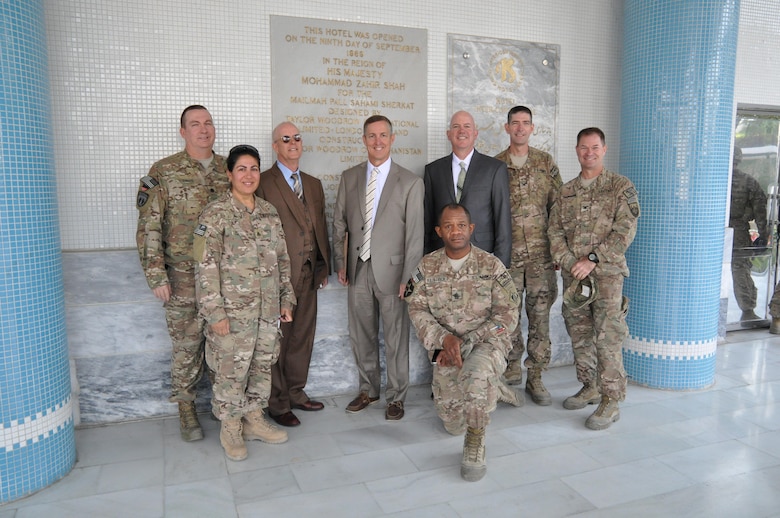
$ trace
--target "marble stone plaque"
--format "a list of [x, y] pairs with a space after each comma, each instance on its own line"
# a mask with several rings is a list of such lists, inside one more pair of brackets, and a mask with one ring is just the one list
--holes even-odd
[[448, 34], [449, 76], [449, 116], [457, 110], [468, 110], [474, 117], [479, 133], [476, 147], [480, 152], [492, 156], [508, 147], [509, 140], [504, 128], [508, 110], [516, 105], [525, 105], [533, 111], [534, 134], [530, 141], [530, 145], [556, 155], [556, 131], [558, 96], [560, 46], [556, 45]]
[[327, 201], [326, 212], [330, 223], [341, 171], [366, 160], [367, 154], [362, 141], [362, 124], [370, 115], [383, 114], [392, 121], [396, 138], [392, 151], [393, 160], [422, 176], [427, 157], [427, 31], [422, 29], [271, 15], [272, 111], [275, 125], [285, 120], [292, 122], [300, 129], [304, 145], [301, 168], [322, 181]]

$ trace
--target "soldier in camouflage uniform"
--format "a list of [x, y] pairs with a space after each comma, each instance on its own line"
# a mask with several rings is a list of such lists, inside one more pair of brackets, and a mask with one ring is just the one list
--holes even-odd
[[572, 341], [577, 377], [584, 385], [579, 392], [563, 401], [566, 409], [580, 409], [589, 404], [600, 403], [598, 409], [586, 420], [586, 427], [597, 430], [606, 428], [619, 419], [618, 402], [625, 399], [626, 377], [622, 359], [622, 343], [629, 333], [625, 320], [629, 300], [621, 295], [624, 279], [629, 273], [624, 253], [635, 237], [640, 212], [636, 190], [630, 180], [604, 168], [603, 159], [607, 149], [603, 132], [597, 128], [585, 128], [578, 135], [576, 151], [582, 170], [579, 176], [563, 185], [551, 210], [548, 231], [553, 259], [561, 266], [565, 291], [574, 282], [590, 277], [596, 281], [599, 293], [591, 303], [580, 307], [570, 306], [564, 296], [563, 316]]
[[[733, 228], [733, 242], [731, 266], [734, 296], [742, 312], [740, 325], [747, 327], [761, 324], [763, 319], [754, 312], [757, 302], [757, 290], [751, 274], [753, 264], [752, 259], [756, 254], [766, 250], [767, 240], [767, 198], [766, 194], [756, 179], [739, 169], [738, 165], [742, 159], [742, 150], [735, 146], [734, 151], [729, 222], [729, 226]], [[759, 235], [754, 241], [750, 234], [750, 223], [754, 219]]]
[[[524, 362], [529, 372], [525, 388], [534, 402], [540, 405], [551, 405], [551, 396], [542, 383], [541, 374], [549, 365], [551, 354], [549, 323], [550, 310], [557, 296], [557, 278], [551, 255], [547, 231], [549, 210], [562, 183], [558, 167], [550, 154], [529, 146], [528, 141], [534, 130], [531, 110], [524, 106], [515, 106], [508, 113], [505, 129], [510, 138], [510, 146], [495, 157], [507, 163], [512, 217], [512, 251], [509, 271], [521, 296], [525, 292], [526, 313], [528, 318], [528, 356]], [[522, 357], [525, 349], [521, 325], [519, 323], [512, 336], [512, 348], [505, 377], [509, 384], [519, 384], [522, 380]]]
[[296, 299], [290, 281], [290, 263], [283, 230], [277, 211], [270, 203], [256, 196], [260, 175], [260, 157], [255, 147], [243, 145], [232, 148], [227, 160], [228, 175], [232, 186], [230, 191], [204, 209], [195, 232], [194, 255], [198, 263], [196, 269], [196, 289], [199, 313], [206, 323], [206, 361], [215, 374], [213, 389], [215, 404], [221, 423], [220, 440], [227, 457], [233, 460], [243, 460], [248, 455], [243, 439], [259, 439], [273, 444], [287, 441], [287, 433], [268, 422], [262, 409], [267, 406], [271, 388], [271, 367], [279, 356], [279, 321], [290, 322]]
[[510, 275], [497, 257], [469, 244], [474, 225], [466, 208], [455, 203], [443, 207], [436, 230], [445, 247], [425, 256], [409, 282], [407, 296], [410, 317], [421, 341], [435, 365], [433, 371], [433, 391], [436, 408], [446, 430], [455, 436], [465, 433], [461, 476], [468, 481], [480, 480], [486, 472], [485, 453], [485, 428], [502, 392], [510, 391], [502, 379], [511, 345], [510, 335], [518, 323], [518, 295]]
[[182, 112], [180, 133], [185, 141], [185, 149], [154, 164], [147, 175], [141, 179], [137, 200], [139, 215], [136, 239], [141, 262], [148, 284], [155, 296], [165, 303], [167, 325], [172, 342], [171, 391], [170, 401], [178, 403], [182, 440], [189, 441], [202, 439], [203, 435], [195, 410], [196, 386], [201, 378], [204, 367], [204, 345], [203, 324], [196, 314], [194, 264], [192, 254], [193, 232], [196, 227], [199, 214], [206, 205], [228, 189], [229, 183], [227, 178], [224, 158], [212, 152], [215, 136], [214, 124], [207, 108], [194, 104]]

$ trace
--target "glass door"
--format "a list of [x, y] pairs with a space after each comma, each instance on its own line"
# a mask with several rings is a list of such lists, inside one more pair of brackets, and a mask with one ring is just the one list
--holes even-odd
[[770, 317], [768, 307], [774, 291], [777, 269], [778, 179], [778, 151], [780, 147], [780, 108], [768, 108], [740, 106], [737, 111], [734, 144], [734, 154], [729, 212], [729, 225], [733, 230], [733, 240], [728, 291], [727, 329], [732, 330], [768, 326]]

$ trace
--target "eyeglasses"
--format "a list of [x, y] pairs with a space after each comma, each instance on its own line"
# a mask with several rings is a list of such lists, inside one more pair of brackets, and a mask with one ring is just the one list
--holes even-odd
[[256, 155], [260, 155], [258, 151], [255, 147], [250, 145], [243, 144], [241, 145], [237, 145], [230, 149], [229, 154], [238, 153], [248, 153]]
[[302, 140], [302, 136], [300, 134], [296, 134], [292, 136], [285, 135], [280, 137], [278, 140], [280, 140], [284, 143], [288, 143], [292, 140], [296, 140], [294, 141], [299, 142]]

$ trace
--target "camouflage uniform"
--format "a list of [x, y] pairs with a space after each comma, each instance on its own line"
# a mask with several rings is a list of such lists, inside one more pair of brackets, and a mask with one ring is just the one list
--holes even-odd
[[[551, 348], [549, 329], [549, 316], [550, 310], [557, 297], [557, 279], [550, 251], [549, 240], [547, 234], [549, 210], [553, 203], [555, 195], [562, 184], [559, 170], [551, 155], [530, 146], [526, 163], [519, 169], [514, 166], [508, 149], [495, 157], [505, 162], [508, 168], [512, 221], [512, 248], [510, 272], [520, 297], [525, 290], [526, 313], [529, 321], [528, 335], [528, 356], [525, 362], [526, 367], [545, 369], [550, 362]], [[512, 349], [508, 357], [509, 361], [522, 359], [525, 348], [521, 326], [519, 322], [512, 336]]]
[[[290, 281], [290, 265], [282, 226], [276, 210], [270, 203], [255, 196], [255, 209], [251, 212], [228, 193], [205, 208], [195, 233], [194, 253], [199, 262], [196, 269], [196, 288], [199, 312], [206, 324], [206, 361], [215, 373], [213, 392], [219, 419], [226, 420], [240, 418], [252, 411], [261, 411], [267, 404], [271, 386], [271, 366], [277, 360], [279, 352], [278, 327], [281, 308], [292, 309], [296, 301]], [[230, 324], [230, 333], [219, 337], [208, 327], [227, 318]]]
[[409, 314], [423, 345], [432, 356], [434, 350], [441, 349], [444, 337], [450, 333], [462, 339], [461, 353], [464, 360], [462, 368], [433, 366], [433, 392], [438, 414], [446, 424], [476, 418], [479, 422], [467, 422], [468, 426], [482, 428], [488, 423], [490, 413], [496, 408], [500, 379], [506, 367], [506, 359], [511, 347], [510, 334], [518, 323], [518, 295], [510, 276], [501, 262], [494, 256], [472, 245], [469, 257], [458, 272], [454, 272], [443, 248], [424, 256], [410, 282], [411, 293], [407, 297]]
[[622, 296], [623, 280], [629, 273], [624, 253], [635, 237], [639, 212], [637, 192], [631, 181], [620, 175], [605, 169], [587, 188], [582, 185], [579, 176], [563, 185], [550, 212], [549, 235], [553, 260], [561, 265], [565, 290], [573, 280], [570, 270], [578, 260], [594, 252], [600, 260], [591, 273], [598, 286], [598, 296], [592, 304], [573, 310], [564, 304], [562, 313], [572, 342], [578, 379], [585, 385], [600, 387], [601, 394], [622, 402], [625, 398], [626, 376], [622, 359], [622, 343], [629, 333], [625, 320], [629, 300]]
[[153, 289], [170, 284], [171, 298], [165, 305], [168, 328], [172, 342], [171, 401], [195, 401], [195, 388], [201, 377], [204, 365], [204, 346], [203, 323], [197, 316], [195, 297], [194, 261], [192, 255], [193, 232], [197, 225], [198, 217], [205, 206], [229, 188], [224, 157], [214, 154], [208, 170], [183, 151], [154, 163], [147, 176], [141, 179], [137, 200], [139, 215], [136, 239], [141, 262], [149, 287]]
[[751, 311], [757, 306], [757, 290], [751, 275], [752, 259], [756, 252], [762, 252], [763, 248], [755, 248], [749, 232], [750, 227], [749, 222], [754, 219], [762, 242], [766, 243], [767, 235], [767, 196], [756, 179], [739, 169], [735, 168], [732, 175], [731, 194], [731, 205], [729, 217], [729, 225], [734, 229], [731, 267], [735, 299], [742, 311]]
[[[774, 292], [769, 305], [769, 311], [774, 320], [780, 318], [780, 282], [778, 282], [775, 287]], [[779, 332], [774, 334], [780, 334]], [[780, 329], [777, 330], [780, 331]]]

